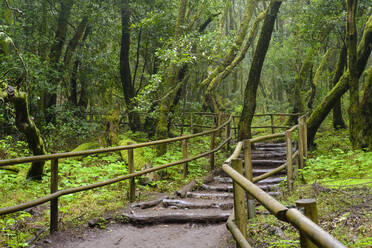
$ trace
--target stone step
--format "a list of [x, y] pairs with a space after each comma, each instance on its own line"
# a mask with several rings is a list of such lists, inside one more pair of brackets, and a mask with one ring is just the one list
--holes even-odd
[[[272, 168], [253, 168], [253, 176], [255, 177], [271, 171], [274, 169]], [[286, 170], [285, 169], [283, 170], [278, 172], [273, 175], [282, 175], [286, 174]]]
[[211, 191], [224, 192], [231, 192], [233, 191], [233, 187], [232, 184], [217, 184], [209, 185], [203, 184], [202, 187], [203, 190]]
[[232, 178], [228, 177], [224, 177], [218, 176], [219, 177], [214, 177], [213, 180], [217, 183], [232, 183]]
[[233, 200], [223, 200], [219, 199], [218, 201], [214, 200], [198, 199], [194, 199], [190, 198], [185, 200], [184, 199], [180, 200], [181, 199], [165, 199], [162, 204], [163, 206], [168, 208], [185, 209], [204, 209], [213, 208], [225, 210], [234, 208], [233, 207]]
[[274, 184], [270, 185], [258, 185], [261, 189], [267, 192], [274, 192], [278, 190], [279, 186], [279, 184]]
[[284, 164], [285, 162], [286, 164], [286, 160], [252, 160], [253, 167], [258, 166], [265, 166], [278, 167]]
[[208, 199], [231, 199], [233, 198], [233, 194], [231, 193], [212, 193], [209, 191], [202, 191], [198, 192], [187, 192], [186, 195], [187, 198], [191, 198]]
[[[275, 184], [279, 183], [285, 179], [282, 177], [270, 177], [265, 179], [264, 179], [256, 183], [257, 185], [264, 184]], [[223, 183], [227, 184], [228, 183], [232, 184], [232, 178], [228, 177], [216, 177], [215, 176], [214, 181], [218, 183]]]
[[263, 142], [261, 143], [254, 143], [254, 145], [252, 146], [257, 147], [285, 147], [286, 145], [286, 143], [285, 142], [277, 143], [267, 143]]
[[284, 180], [284, 177], [270, 177], [265, 179], [264, 179], [258, 182], [256, 182], [257, 185], [266, 184], [277, 184]]
[[131, 224], [136, 225], [156, 224], [175, 223], [211, 223], [226, 222], [232, 211], [226, 211], [218, 209], [202, 209], [180, 210], [178, 209], [174, 210], [165, 208], [167, 209], [153, 210], [152, 208], [151, 211], [138, 211], [130, 213], [125, 213], [121, 215], [131, 223]]

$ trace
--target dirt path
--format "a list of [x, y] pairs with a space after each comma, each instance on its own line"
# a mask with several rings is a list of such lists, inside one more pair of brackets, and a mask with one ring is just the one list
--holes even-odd
[[205, 225], [188, 223], [190, 224], [182, 224], [160, 225], [139, 227], [128, 225], [115, 224], [103, 230], [97, 229], [90, 229], [83, 234], [77, 237], [72, 237], [71, 233], [61, 232], [53, 236], [49, 237], [49, 239], [40, 241], [35, 247], [50, 248], [118, 248], [130, 248], [134, 247], [143, 248], [188, 248], [192, 247], [205, 248], [227, 248], [232, 247], [230, 234], [228, 234], [226, 229], [225, 224]]
[[[86, 230], [82, 235], [77, 236], [72, 232], [60, 232], [46, 240], [39, 241], [34, 247], [49, 248], [107, 248], [128, 247], [153, 248], [160, 247], [171, 248], [175, 247], [180, 248], [192, 247], [199, 248], [225, 248], [234, 247], [231, 235], [227, 231], [225, 224], [233, 209], [232, 181], [221, 169], [216, 171], [205, 180], [203, 184], [197, 185], [195, 181], [181, 189], [174, 195], [162, 196], [157, 200], [134, 204], [120, 216], [131, 224], [112, 224], [103, 230], [94, 228]], [[255, 176], [264, 173], [285, 163], [285, 143], [266, 144], [256, 144], [252, 152], [253, 172]], [[278, 186], [283, 176], [282, 172], [277, 175], [268, 178], [257, 185], [272, 195], [279, 195]]]

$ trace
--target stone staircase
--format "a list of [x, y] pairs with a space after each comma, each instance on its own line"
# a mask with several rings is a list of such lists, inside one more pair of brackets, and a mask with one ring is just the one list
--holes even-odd
[[[162, 224], [169, 223], [213, 223], [226, 222], [233, 208], [233, 192], [232, 179], [226, 176], [222, 170], [217, 171], [205, 181], [201, 186], [196, 186], [195, 181], [173, 196], [166, 196], [151, 202], [146, 202], [134, 204], [123, 216], [132, 224], [137, 225]], [[278, 167], [286, 162], [286, 150], [285, 143], [256, 143], [252, 149], [253, 175], [258, 176]], [[279, 183], [286, 177], [284, 170], [272, 176], [257, 183], [259, 187], [273, 196], [281, 194], [278, 189]], [[239, 156], [243, 159], [243, 153]]]

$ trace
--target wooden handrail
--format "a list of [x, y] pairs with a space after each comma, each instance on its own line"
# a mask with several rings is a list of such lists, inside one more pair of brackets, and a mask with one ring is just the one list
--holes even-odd
[[250, 194], [258, 201], [275, 216], [280, 220], [285, 221], [290, 223], [294, 226], [308, 235], [311, 240], [320, 247], [331, 248], [339, 247], [344, 248], [346, 247], [336, 239], [298, 211], [295, 209], [289, 209], [276, 200], [257, 186], [241, 175], [232, 168], [225, 163], [222, 168], [230, 177]]
[[183, 136], [154, 141], [137, 144], [128, 145], [124, 146], [120, 146], [89, 150], [74, 152], [69, 152], [44, 155], [33, 156], [18, 158], [4, 160], [0, 160], [0, 167], [5, 166], [18, 164], [32, 162], [45, 161], [55, 159], [65, 158], [90, 155], [103, 153], [114, 152], [124, 150], [133, 149], [155, 145], [185, 140], [206, 135], [220, 131], [222, 129], [231, 122], [232, 116], [227, 121], [220, 126], [214, 129], [208, 130], [200, 133]]
[[[292, 161], [298, 157], [303, 166], [303, 157], [306, 152], [306, 147], [302, 146], [307, 142], [306, 132], [304, 124], [306, 115], [303, 115], [298, 119], [300, 123], [290, 128], [284, 133], [274, 134], [246, 140], [244, 144], [250, 146], [244, 148], [244, 157], [246, 166], [251, 168], [251, 144], [253, 143], [281, 137], [286, 136], [287, 162], [273, 170], [254, 178], [246, 173], [245, 177], [230, 166], [230, 161], [237, 158], [242, 149], [243, 142], [239, 142], [231, 156], [226, 160], [222, 166], [223, 171], [233, 179], [233, 182], [238, 184], [248, 192], [248, 213], [252, 211], [249, 205], [249, 198], [253, 197], [258, 201], [275, 216], [280, 220], [288, 222], [294, 226], [300, 231], [302, 240], [310, 240], [319, 247], [337, 247], [344, 248], [345, 246], [311, 220], [295, 209], [289, 209], [276, 200], [253, 183], [266, 178], [286, 168], [287, 168], [287, 175], [288, 187], [291, 191], [293, 187], [293, 174]], [[234, 222], [232, 214], [227, 222], [227, 226], [233, 236], [241, 247], [250, 247], [244, 234], [245, 232], [238, 227]], [[292, 133], [298, 128], [299, 151], [292, 153]], [[242, 218], [235, 215], [235, 218]], [[245, 168], [246, 172], [250, 168]], [[301, 241], [301, 248], [306, 246], [302, 246], [302, 241]], [[296, 175], [297, 170], [294, 171]], [[235, 199], [235, 190], [234, 197]]]
[[212, 150], [195, 156], [190, 158], [181, 160], [156, 167], [151, 168], [130, 174], [100, 182], [83, 186], [62, 190], [35, 200], [17, 205], [0, 209], [0, 216], [3, 215], [19, 211], [42, 204], [49, 201], [57, 198], [61, 196], [79, 192], [88, 190], [108, 185], [118, 182], [136, 177], [156, 171], [170, 167], [188, 162], [204, 157], [221, 149], [232, 137], [230, 137], [220, 144], [219, 146]]

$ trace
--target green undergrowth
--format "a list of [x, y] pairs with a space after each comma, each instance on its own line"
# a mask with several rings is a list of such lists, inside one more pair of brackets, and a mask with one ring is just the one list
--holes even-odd
[[[59, 197], [59, 228], [63, 230], [78, 226], [83, 227], [91, 219], [101, 217], [108, 213], [119, 217], [118, 213], [129, 204], [127, 198], [128, 182], [124, 181], [99, 188], [65, 196]], [[90, 184], [103, 181], [127, 174], [128, 170], [127, 151], [63, 159], [59, 160], [59, 189], [61, 190]], [[0, 217], [0, 247], [28, 247], [27, 242], [42, 230], [48, 229], [49, 223], [49, 204], [47, 203], [34, 208]], [[39, 198], [49, 194], [50, 176], [50, 161], [45, 166], [43, 179], [39, 182], [25, 180], [29, 165], [25, 164], [14, 166], [19, 172], [0, 170], [0, 208], [12, 206]], [[173, 192], [194, 179], [200, 182], [202, 177], [208, 172], [209, 159], [204, 157], [189, 163], [189, 175], [184, 179], [182, 164], [156, 172], [156, 180], [150, 182], [146, 185], [138, 184], [145, 176], [136, 179], [137, 185], [136, 200], [146, 200], [154, 192]], [[154, 167], [182, 159], [182, 150], [181, 142], [174, 142], [168, 146], [168, 152], [157, 158], [154, 147], [145, 147], [134, 150], [135, 171], [140, 171], [145, 164], [150, 165]], [[12, 158], [30, 155], [24, 142], [13, 142], [10, 136], [0, 141], [1, 159]], [[188, 142], [188, 157], [194, 156], [209, 149], [210, 143], [210, 136], [194, 138]], [[147, 141], [145, 134], [127, 132], [119, 136], [122, 146], [129, 142], [136, 143]], [[221, 153], [216, 154], [216, 165], [221, 164], [226, 156]], [[93, 141], [94, 147], [90, 143], [77, 147], [81, 151], [81, 147], [98, 148]], [[49, 232], [45, 231], [43, 235]]]
[[[292, 193], [287, 191], [286, 182], [282, 183], [281, 188], [284, 193], [278, 200], [283, 204], [289, 207], [295, 207], [296, 200], [307, 198], [316, 199], [320, 226], [340, 241], [347, 247], [366, 248], [372, 246], [372, 151], [352, 150], [348, 138], [347, 130], [334, 131], [327, 125], [322, 127], [322, 132], [317, 135], [316, 141], [317, 145], [315, 149], [309, 153], [305, 169], [299, 171], [299, 175], [295, 183], [295, 189]], [[300, 247], [298, 231], [289, 224], [279, 221], [271, 215], [259, 214], [255, 219], [249, 221], [248, 230], [252, 247]], [[257, 210], [264, 214], [267, 210], [261, 206]]]

